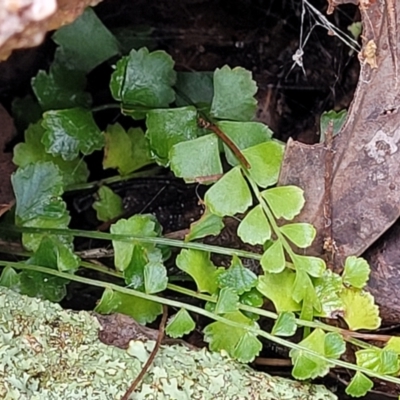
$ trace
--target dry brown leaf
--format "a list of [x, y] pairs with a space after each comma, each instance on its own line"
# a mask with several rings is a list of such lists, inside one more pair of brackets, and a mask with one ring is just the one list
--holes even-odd
[[[348, 117], [340, 133], [334, 140], [333, 172], [331, 189], [332, 207], [332, 238], [337, 245], [336, 262], [342, 265], [345, 258], [350, 255], [360, 255], [367, 249], [387, 230], [396, 222], [400, 215], [400, 98], [400, 93], [396, 84], [399, 78], [397, 65], [400, 54], [400, 47], [393, 44], [392, 38], [397, 36], [397, 25], [392, 20], [400, 20], [400, 8], [392, 3], [387, 5], [395, 15], [388, 19], [386, 7], [381, 7], [380, 2], [369, 1], [368, 7], [360, 7], [365, 37], [373, 38], [366, 47], [367, 62], [362, 63], [358, 85], [349, 112]], [[283, 185], [294, 184], [304, 189], [307, 203], [297, 219], [311, 223], [317, 228], [318, 234], [308, 254], [319, 255], [323, 254], [324, 230], [323, 202], [324, 196], [324, 175], [326, 151], [323, 144], [310, 146], [289, 140], [285, 155], [279, 183]], [[368, 253], [372, 269], [371, 290], [374, 294], [377, 302], [386, 312], [383, 319], [388, 316], [392, 306], [395, 310], [396, 316], [400, 316], [400, 303], [393, 300], [393, 293], [399, 290], [400, 278], [400, 259], [394, 260], [395, 249], [387, 246], [399, 246], [395, 239], [376, 251], [392, 254], [385, 263], [381, 263], [378, 252]], [[379, 67], [375, 68], [376, 49], [379, 49]], [[393, 287], [395, 281], [397, 286]]]

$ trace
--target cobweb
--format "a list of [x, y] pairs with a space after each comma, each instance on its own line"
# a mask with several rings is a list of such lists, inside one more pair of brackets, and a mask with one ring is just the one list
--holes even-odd
[[[327, 30], [330, 35], [337, 37], [353, 51], [357, 53], [360, 51], [360, 46], [356, 40], [349, 35], [342, 31], [333, 24], [317, 9], [306, 0], [302, 0], [301, 24], [299, 42], [299, 46], [295, 53], [292, 55], [293, 64], [288, 74], [288, 76], [296, 65], [302, 69], [304, 75], [306, 74], [303, 63], [304, 48], [309, 40], [311, 34], [316, 27], [322, 27]], [[306, 36], [304, 31], [305, 19], [307, 11], [310, 17], [309, 23], [311, 24]]]

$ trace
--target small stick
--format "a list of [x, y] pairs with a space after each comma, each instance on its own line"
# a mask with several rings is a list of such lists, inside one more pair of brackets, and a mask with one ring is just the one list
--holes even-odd
[[234, 154], [240, 162], [246, 169], [250, 169], [251, 167], [249, 163], [234, 142], [223, 132], [221, 130], [217, 125], [206, 120], [200, 117], [198, 120], [198, 125], [202, 128], [207, 129], [211, 131], [219, 137], [229, 148]]
[[267, 358], [262, 357], [258, 357], [253, 362], [257, 365], [267, 366], [280, 367], [287, 367], [292, 366], [292, 364], [291, 360], [287, 359]]
[[332, 190], [333, 168], [333, 156], [334, 152], [333, 147], [333, 121], [331, 120], [328, 125], [325, 135], [325, 172], [324, 179], [325, 183], [324, 194], [324, 200], [323, 211], [325, 219], [325, 223], [324, 226], [326, 231], [323, 249], [325, 250], [327, 258], [327, 265], [329, 269], [335, 272], [335, 262], [335, 257], [336, 245], [333, 237], [332, 204]]
[[399, 69], [399, 65], [397, 50], [397, 19], [396, 0], [386, 0], [385, 2], [387, 15], [388, 35], [388, 39], [389, 47], [393, 63], [394, 63], [395, 81], [395, 91], [398, 86], [399, 73], [400, 73]]
[[121, 399], [122, 400], [128, 400], [133, 391], [134, 391], [145, 375], [154, 359], [159, 349], [164, 336], [165, 326], [167, 318], [167, 307], [163, 304], [163, 313], [161, 321], [159, 326], [159, 330], [157, 340], [155, 345], [148, 359], [139, 374]]
[[[325, 133], [325, 151], [326, 149], [325, 158], [325, 171], [324, 178], [325, 182], [324, 195], [324, 210], [325, 224], [325, 228], [331, 228], [332, 226], [332, 219], [331, 188], [332, 184], [333, 162], [333, 154], [332, 150], [333, 134], [333, 121], [331, 120], [328, 125], [327, 129]], [[332, 236], [332, 230], [328, 229], [327, 236]]]
[[215, 175], [201, 176], [194, 178], [194, 181], [201, 184], [205, 182], [213, 182], [218, 180], [224, 175], [222, 174], [213, 174]]

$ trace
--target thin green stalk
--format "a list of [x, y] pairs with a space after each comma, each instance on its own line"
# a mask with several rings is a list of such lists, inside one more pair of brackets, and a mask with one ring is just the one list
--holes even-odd
[[295, 254], [291, 247], [284, 236], [282, 234], [276, 222], [272, 212], [264, 199], [255, 182], [253, 181], [248, 172], [243, 170], [250, 184], [255, 195], [266, 215], [274, 233], [282, 244], [285, 250], [288, 254], [291, 260], [294, 260]]
[[[296, 318], [295, 321], [296, 325], [305, 327], [316, 328], [320, 328], [325, 331], [336, 332], [344, 336], [346, 341], [355, 345], [361, 348], [374, 348], [377, 346], [373, 346], [356, 338], [344, 334], [342, 329], [321, 322], [317, 320], [309, 321]], [[178, 286], [170, 283], [166, 286], [170, 290], [201, 300], [215, 303], [217, 301], [217, 297], [199, 293], [195, 291]], [[121, 273], [100, 265], [95, 264], [83, 261], [81, 261], [80, 266], [93, 270], [118, 278], [123, 279], [123, 277]], [[239, 304], [239, 309], [246, 311], [268, 318], [275, 320], [278, 318], [278, 314], [266, 310], [257, 308], [242, 304]], [[4, 248], [2, 248], [0, 252], [17, 255], [25, 257], [29, 257], [33, 254], [26, 251], [18, 252]], [[171, 277], [168, 278], [171, 282]]]
[[93, 113], [106, 110], [113, 109], [117, 109], [121, 110], [121, 104], [119, 103], [108, 103], [110, 104], [106, 104], [94, 107], [91, 110]]
[[161, 237], [135, 237], [130, 235], [114, 234], [109, 233], [88, 231], [72, 229], [36, 228], [30, 227], [18, 227], [14, 225], [0, 225], [0, 231], [9, 232], [29, 233], [34, 234], [50, 234], [64, 236], [84, 237], [91, 239], [110, 240], [131, 243], [135, 242], [140, 243], [160, 245], [164, 245], [172, 247], [190, 249], [204, 251], [229, 256], [236, 255], [239, 257], [252, 259], [260, 261], [261, 259], [261, 255], [251, 252], [216, 246], [201, 243], [187, 242]]
[[71, 191], [75, 191], [94, 188], [95, 187], [99, 187], [103, 185], [107, 185], [135, 178], [139, 178], [155, 176], [161, 169], [161, 168], [157, 166], [150, 169], [144, 171], [136, 172], [123, 176], [118, 175], [96, 181], [77, 184], [72, 185], [68, 186], [65, 190], [66, 192]]
[[122, 275], [118, 272], [110, 268], [89, 262], [81, 261], [80, 264], [82, 267], [105, 274], [118, 278], [123, 279]]
[[[344, 340], [361, 348], [378, 348], [375, 346], [373, 346], [358, 339], [351, 337], [349, 337], [343, 334], [343, 329], [326, 324], [319, 321], [311, 321], [295, 318], [296, 325], [305, 327], [314, 328], [319, 328], [325, 331], [329, 332], [333, 332], [341, 334], [344, 338]], [[212, 296], [198, 293], [198, 292], [172, 284], [168, 284], [167, 287], [170, 290], [195, 298], [205, 301], [210, 302], [216, 303], [219, 297], [215, 296]], [[238, 304], [238, 308], [243, 311], [251, 312], [251, 313], [271, 319], [275, 320], [279, 317], [276, 313], [266, 310], [242, 304]]]
[[[123, 281], [123, 275], [115, 270], [108, 268], [105, 266], [100, 265], [93, 263], [82, 261], [81, 260], [80, 265], [80, 266], [85, 267], [84, 268], [99, 272], [103, 274], [107, 274], [107, 275], [122, 279]], [[193, 281], [191, 277], [186, 275], [185, 276], [181, 275], [183, 276], [168, 276], [168, 281], [188, 281], [192, 282]]]
[[[316, 320], [310, 321], [295, 318], [295, 323], [299, 326], [314, 328], [320, 328], [325, 331], [336, 332], [344, 336], [346, 341], [355, 345], [361, 348], [376, 348], [374, 346], [355, 338], [344, 335], [342, 329], [321, 322]], [[170, 283], [166, 286], [170, 290], [201, 300], [215, 303], [217, 301], [217, 297], [199, 293], [195, 291], [178, 286]], [[80, 266], [93, 270], [118, 278], [123, 279], [123, 277], [121, 273], [103, 266], [92, 263], [81, 261]], [[239, 304], [239, 309], [246, 311], [268, 318], [275, 320], [279, 317], [277, 314], [270, 311], [252, 307], [244, 304]], [[17, 255], [25, 257], [29, 257], [33, 254], [26, 251], [18, 252], [3, 247], [0, 252]]]
[[9, 266], [18, 269], [25, 269], [53, 275], [68, 280], [74, 280], [86, 284], [112, 290], [129, 295], [167, 305], [168, 306], [178, 308], [183, 308], [187, 310], [204, 316], [211, 319], [225, 324], [251, 333], [256, 336], [260, 336], [279, 345], [306, 353], [326, 363], [330, 363], [343, 368], [361, 372], [368, 376], [373, 377], [400, 385], [400, 379], [395, 377], [382, 375], [377, 372], [343, 361], [334, 359], [330, 359], [303, 346], [272, 335], [254, 326], [245, 325], [232, 321], [221, 316], [195, 306], [177, 301], [148, 294], [131, 289], [121, 287], [115, 284], [103, 282], [42, 267], [34, 265], [29, 265], [20, 263], [4, 261], [0, 261], [0, 266]]
[[[219, 296], [203, 294], [171, 283], [167, 284], [167, 289], [184, 295], [204, 301], [216, 303]], [[343, 335], [343, 329], [317, 321], [311, 321], [295, 318], [296, 325], [305, 327], [316, 328], [320, 328], [328, 332], [335, 332]], [[238, 304], [238, 309], [245, 311], [274, 320], [278, 319], [278, 314], [270, 311], [246, 305], [242, 304]], [[105, 274], [123, 279], [122, 273], [114, 271], [109, 268], [86, 262], [81, 262], [81, 265], [85, 267]], [[362, 348], [376, 347], [354, 338], [350, 337], [345, 340]]]

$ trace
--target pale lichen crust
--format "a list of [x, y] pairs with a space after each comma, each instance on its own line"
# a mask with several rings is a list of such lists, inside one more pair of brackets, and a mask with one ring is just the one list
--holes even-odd
[[[0, 398], [10, 400], [46, 400], [91, 399], [96, 400], [121, 398], [138, 373], [151, 352], [154, 342], [131, 341], [127, 351], [101, 343], [96, 335], [100, 326], [96, 318], [87, 312], [75, 312], [62, 310], [59, 305], [21, 295], [0, 286]], [[329, 400], [337, 398], [323, 386], [305, 384], [278, 377], [272, 377], [231, 360], [226, 356], [202, 350], [194, 351], [180, 345], [162, 346], [137, 392], [132, 395], [131, 399], [232, 399], [289, 400], [302, 399]]]

